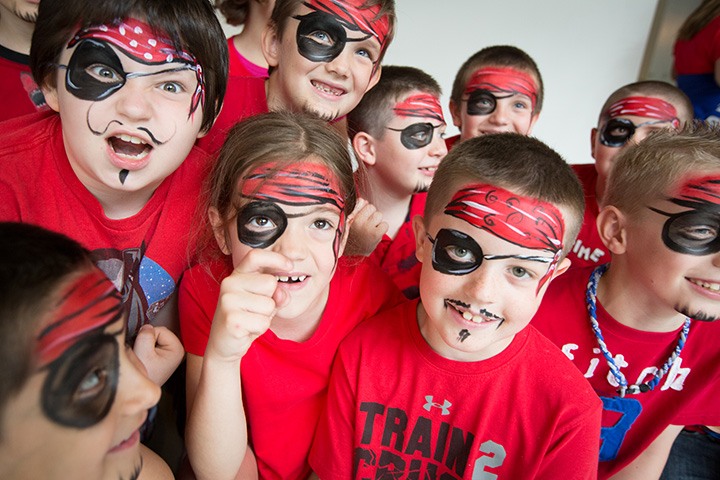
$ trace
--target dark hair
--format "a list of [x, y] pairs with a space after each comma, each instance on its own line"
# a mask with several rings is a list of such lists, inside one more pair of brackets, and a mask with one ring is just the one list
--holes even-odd
[[328, 167], [336, 176], [342, 188], [341, 194], [345, 199], [345, 212], [348, 216], [354, 208], [357, 200], [353, 177], [352, 164], [346, 139], [324, 121], [305, 114], [283, 111], [263, 114], [251, 117], [235, 125], [228, 134], [207, 182], [207, 192], [204, 206], [201, 244], [207, 245], [212, 235], [212, 229], [207, 220], [207, 211], [212, 207], [218, 211], [225, 225], [225, 230], [237, 214], [240, 198], [238, 191], [239, 182], [251, 171], [261, 165], [272, 163], [279, 169], [300, 161], [315, 161]]
[[[275, 5], [270, 18], [269, 25], [274, 28], [279, 38], [281, 38], [285, 30], [288, 19], [292, 17], [297, 7], [303, 4], [303, 0], [276, 0]], [[361, 9], [372, 8], [379, 4], [380, 8], [375, 18], [381, 18], [386, 15], [388, 15], [389, 27], [385, 45], [378, 60], [378, 64], [382, 61], [388, 45], [390, 44], [394, 35], [396, 21], [395, 6], [395, 0], [366, 0], [362, 5]], [[341, 3], [347, 0], [340, 0]]]
[[458, 105], [462, 102], [462, 98], [467, 84], [472, 74], [481, 67], [490, 66], [511, 67], [529, 74], [537, 81], [537, 98], [533, 113], [539, 113], [542, 109], [544, 94], [544, 87], [543, 80], [537, 65], [530, 55], [515, 46], [505, 45], [496, 45], [487, 47], [475, 53], [465, 61], [456, 74], [451, 93], [451, 101]]
[[372, 89], [365, 93], [359, 104], [348, 115], [348, 128], [351, 138], [358, 132], [366, 132], [376, 138], [382, 138], [386, 127], [392, 118], [392, 108], [394, 104], [401, 100], [412, 91], [419, 91], [430, 94], [439, 98], [442, 92], [440, 87], [436, 80], [420, 69], [407, 66], [384, 66], [379, 82]]
[[215, 0], [215, 6], [222, 14], [225, 18], [228, 24], [235, 26], [244, 25], [249, 9], [249, 3], [254, 0]]
[[679, 40], [690, 40], [720, 14], [720, 0], [704, 0], [686, 19], [679, 29], [676, 38]]
[[131, 17], [142, 20], [158, 31], [166, 34], [178, 50], [186, 50], [193, 54], [202, 67], [205, 78], [205, 99], [203, 105], [202, 131], [208, 131], [219, 113], [225, 93], [228, 74], [228, 53], [226, 39], [212, 6], [208, 0], [87, 0], [83, 1], [43, 0], [40, 4], [32, 41], [30, 56], [30, 66], [35, 80], [40, 87], [47, 86], [56, 87], [56, 73], [60, 56], [71, 37], [78, 29], [94, 25], [109, 24]]
[[457, 144], [443, 160], [437, 170], [429, 190], [424, 215], [427, 226], [433, 216], [441, 213], [454, 194], [463, 186], [472, 183], [486, 183], [550, 203], [562, 209], [565, 231], [563, 255], [567, 254], [574, 244], [584, 216], [584, 196], [581, 184], [571, 168], [561, 156], [541, 141], [515, 133], [499, 133], [472, 138]]
[[0, 248], [5, 253], [0, 260], [0, 354], [2, 358], [0, 373], [0, 413], [4, 410], [9, 399], [21, 389], [35, 368], [33, 344], [36, 330], [55, 303], [62, 286], [69, 277], [78, 272], [95, 268], [86, 249], [70, 238], [29, 224], [5, 222], [0, 222]]

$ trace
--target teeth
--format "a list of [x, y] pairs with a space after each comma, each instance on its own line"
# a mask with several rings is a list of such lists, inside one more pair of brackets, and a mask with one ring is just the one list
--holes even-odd
[[306, 275], [302, 275], [300, 276], [277, 276], [278, 281], [280, 282], [287, 283], [291, 282], [294, 283], [298, 283], [304, 281], [307, 277]]
[[342, 95], [343, 92], [340, 90], [332, 88], [324, 84], [319, 84], [315, 82], [312, 82], [312, 85], [317, 89], [325, 93], [333, 95], [338, 96]]
[[712, 283], [704, 282], [696, 280], [691, 280], [691, 282], [702, 287], [703, 288], [710, 290], [714, 292], [720, 292], [720, 284], [716, 283]]
[[478, 315], [474, 315], [469, 312], [470, 311], [465, 311], [461, 313], [463, 314], [462, 315], [465, 320], [471, 321], [474, 323], [482, 323], [487, 321], [484, 316]]
[[119, 138], [123, 141], [131, 143], [141, 145], [139, 144], [144, 144], [145, 142], [138, 138], [126, 134], [122, 134], [117, 137]]

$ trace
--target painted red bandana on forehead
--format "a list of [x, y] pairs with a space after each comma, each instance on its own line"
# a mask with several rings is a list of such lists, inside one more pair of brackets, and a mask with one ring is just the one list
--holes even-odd
[[691, 179], [681, 186], [677, 194], [677, 201], [689, 201], [695, 203], [716, 205], [720, 205], [720, 177], [716, 176], [709, 176]]
[[537, 199], [521, 196], [507, 190], [489, 184], [474, 184], [459, 190], [445, 208], [445, 214], [458, 218], [501, 239], [524, 248], [550, 251], [554, 257], [547, 272], [540, 281], [538, 291], [555, 269], [563, 247], [564, 223], [560, 211], [551, 204]]
[[155, 35], [150, 26], [134, 18], [129, 18], [114, 25], [104, 25], [92, 26], [81, 29], [73, 36], [68, 44], [69, 49], [80, 41], [90, 38], [107, 42], [115, 46], [137, 62], [149, 65], [159, 65], [171, 63], [183, 63], [192, 67], [196, 74], [198, 85], [192, 100], [191, 111], [195, 111], [198, 105], [204, 101], [205, 85], [202, 67], [191, 53], [176, 48], [166, 35]]
[[395, 105], [393, 110], [396, 115], [404, 117], [411, 117], [432, 118], [443, 123], [445, 123], [439, 99], [432, 95], [427, 93], [412, 95]]
[[637, 116], [656, 119], [663, 121], [670, 122], [674, 128], [679, 128], [679, 121], [676, 110], [673, 105], [661, 99], [650, 97], [633, 96], [624, 98], [613, 104], [608, 108], [605, 114], [610, 119], [621, 116]]
[[535, 83], [532, 76], [524, 72], [508, 67], [484, 67], [475, 71], [468, 81], [464, 92], [466, 96], [474, 91], [479, 90], [485, 90], [495, 94], [520, 94], [525, 95], [530, 98], [533, 112], [537, 99], [537, 91]]
[[114, 286], [101, 271], [94, 269], [92, 272], [82, 277], [71, 285], [64, 293], [57, 307], [49, 324], [45, 325], [37, 337], [37, 349], [39, 364], [41, 368], [51, 363], [79, 340], [91, 332], [103, 329], [107, 326], [118, 321], [123, 313], [121, 296]]
[[379, 42], [381, 47], [381, 51], [385, 51], [387, 47], [386, 41], [390, 26], [388, 14], [380, 18], [376, 18], [380, 8], [379, 4], [369, 8], [360, 8], [365, 2], [365, 0], [348, 0], [344, 1], [336, 0], [310, 0], [303, 3], [307, 7], [317, 11], [326, 13], [336, 18], [347, 29], [353, 31], [359, 31], [368, 35], [374, 36]]

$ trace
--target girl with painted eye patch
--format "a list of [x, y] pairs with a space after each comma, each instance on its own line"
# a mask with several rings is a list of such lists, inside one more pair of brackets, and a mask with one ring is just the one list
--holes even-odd
[[311, 473], [306, 459], [327, 386], [330, 365], [340, 340], [360, 321], [381, 308], [398, 302], [403, 297], [380, 270], [361, 260], [342, 258], [353, 208], [356, 202], [352, 167], [344, 140], [322, 121], [298, 114], [270, 113], [241, 122], [230, 133], [210, 178], [206, 233], [219, 249], [217, 256], [187, 272], [180, 287], [181, 334], [188, 354], [187, 384], [188, 422], [186, 439], [190, 462], [198, 478], [253, 478], [305, 478]]
[[0, 283], [3, 291], [0, 303], [0, 336], [3, 373], [0, 379], [0, 476], [4, 479], [79, 479], [83, 480], [160, 479], [173, 478], [168, 466], [152, 452], [139, 443], [139, 429], [147, 417], [149, 409], [159, 401], [160, 389], [147, 376], [145, 369], [126, 343], [125, 310], [115, 286], [91, 262], [89, 252], [67, 237], [25, 224], [0, 223], [0, 248], [13, 254], [6, 256], [0, 264]]

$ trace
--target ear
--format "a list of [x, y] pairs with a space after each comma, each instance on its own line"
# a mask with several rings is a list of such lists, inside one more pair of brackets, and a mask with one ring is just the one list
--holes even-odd
[[462, 122], [460, 109], [460, 105], [457, 105], [454, 100], [450, 100], [449, 105], [449, 111], [450, 111], [454, 126], [461, 130], [462, 127]]
[[46, 84], [41, 89], [46, 103], [51, 109], [59, 113], [59, 104], [57, 92], [57, 87], [51, 87]]
[[352, 145], [358, 159], [362, 161], [367, 166], [371, 166], [376, 163], [375, 146], [374, 138], [366, 132], [358, 132], [352, 140]]
[[571, 265], [572, 261], [567, 257], [558, 263], [552, 276], [552, 279], [556, 278], [556, 277], [561, 275], [567, 271]]
[[596, 223], [598, 232], [601, 239], [610, 252], [614, 255], [625, 253], [627, 246], [627, 234], [626, 227], [629, 220], [626, 214], [613, 206], [607, 206], [602, 208], [598, 216]]
[[261, 45], [263, 54], [267, 62], [270, 67], [277, 67], [278, 65], [280, 46], [280, 38], [274, 25], [268, 24], [263, 31]]
[[415, 255], [418, 261], [421, 263], [423, 262], [426, 244], [425, 240], [427, 235], [424, 223], [423, 215], [417, 215], [412, 218], [412, 225], [415, 239], [416, 247], [416, 251]]
[[595, 157], [595, 150], [596, 140], [598, 132], [597, 128], [592, 128], [591, 131], [591, 155], [594, 159]]
[[222, 217], [216, 208], [210, 207], [208, 210], [208, 218], [212, 228], [215, 239], [221, 251], [226, 255], [232, 254], [228, 245], [228, 239], [226, 235], [225, 226]]
[[532, 115], [530, 123], [527, 131], [526, 134], [528, 136], [530, 135], [537, 120], [538, 120], [540, 113], [536, 113]]

